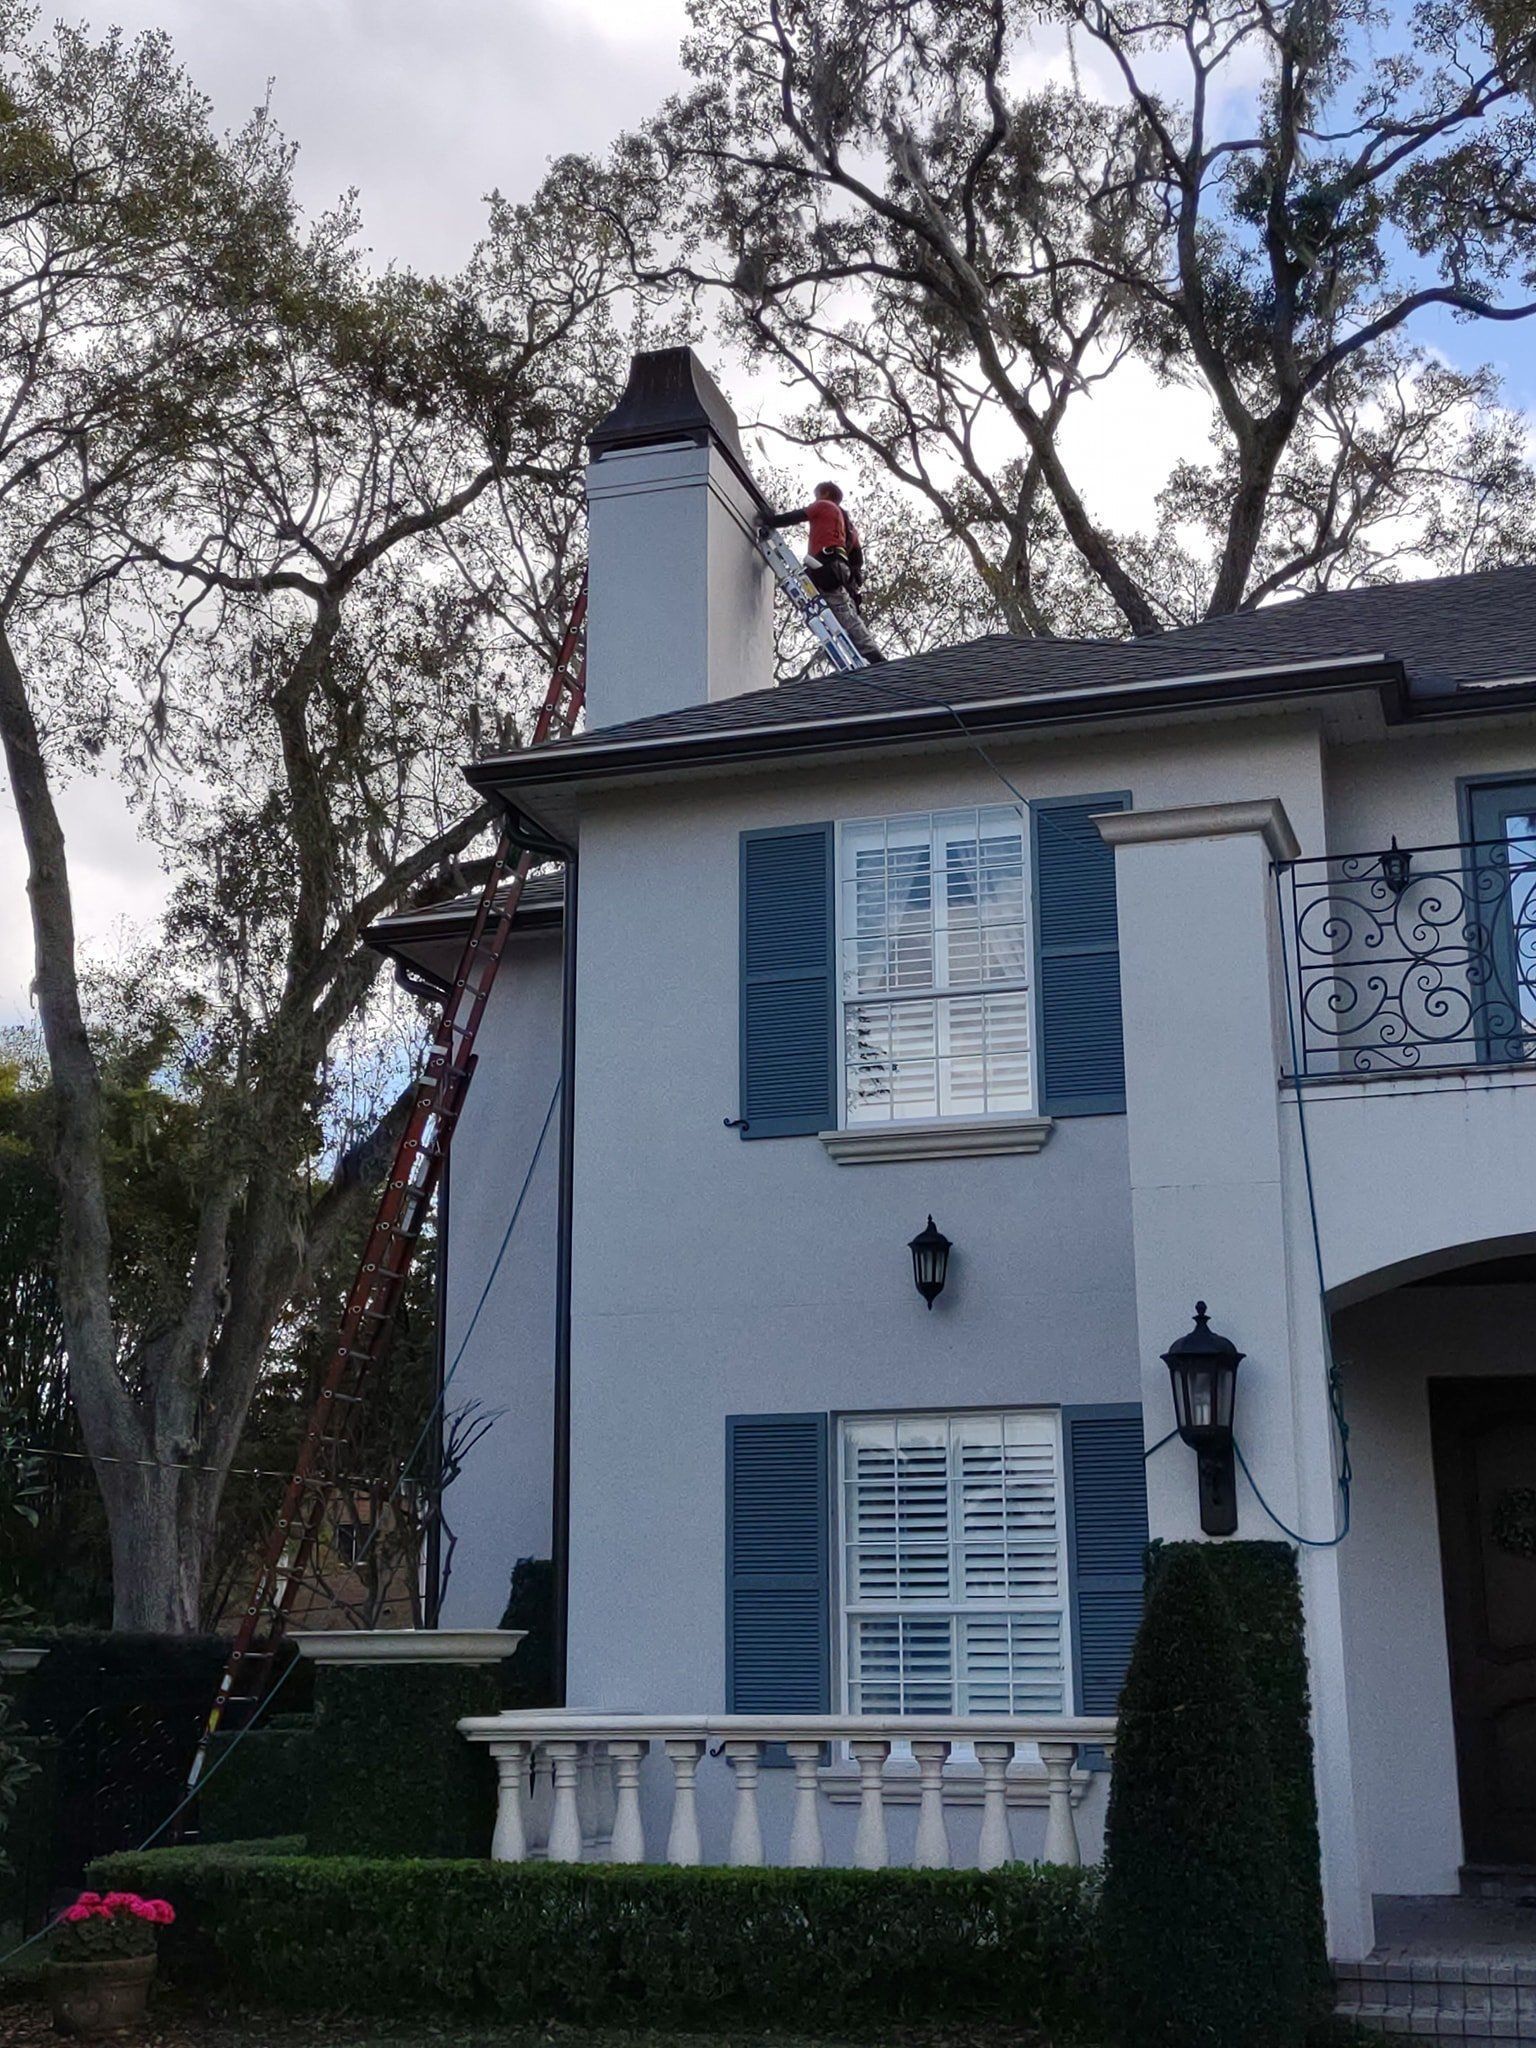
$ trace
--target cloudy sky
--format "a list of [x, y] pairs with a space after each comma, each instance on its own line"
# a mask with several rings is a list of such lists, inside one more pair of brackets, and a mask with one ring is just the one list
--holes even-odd
[[[236, 127], [269, 90], [281, 128], [300, 145], [297, 181], [304, 202], [318, 211], [352, 185], [360, 189], [367, 244], [375, 259], [448, 272], [460, 265], [478, 236], [485, 194], [496, 186], [514, 198], [530, 193], [551, 155], [598, 146], [651, 111], [682, 76], [676, 53], [686, 22], [684, 0], [107, 0], [88, 8], [67, 1], [58, 11], [99, 28], [114, 20], [129, 32], [164, 27], [222, 123]], [[1140, 523], [1175, 451], [1199, 444], [1205, 423], [1200, 402], [1132, 376], [1095, 404], [1073, 457], [1097, 509], [1116, 524]], [[63, 805], [79, 923], [89, 944], [108, 949], [124, 925], [152, 917], [162, 898], [162, 876], [106, 777], [66, 788]], [[14, 809], [0, 784], [0, 1024], [27, 1014], [31, 946]], [[1473, 343], [1500, 355], [1517, 401], [1536, 411], [1536, 351], [1522, 328]], [[1463, 332], [1448, 328], [1435, 338], [1457, 355], [1467, 346]]]

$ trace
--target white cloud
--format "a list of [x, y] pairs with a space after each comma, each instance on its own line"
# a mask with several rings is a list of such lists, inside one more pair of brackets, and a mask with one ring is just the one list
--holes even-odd
[[[141, 838], [118, 784], [106, 772], [70, 781], [56, 794], [65, 836], [76, 921], [84, 952], [102, 955], [123, 931], [147, 927], [164, 907], [168, 883], [154, 848]], [[25, 890], [26, 864], [17, 815], [8, 789], [0, 792], [0, 1026], [23, 1021], [31, 1014], [30, 988], [35, 970], [29, 902]]]

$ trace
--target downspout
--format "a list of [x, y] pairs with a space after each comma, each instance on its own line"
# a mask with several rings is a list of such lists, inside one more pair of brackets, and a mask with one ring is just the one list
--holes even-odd
[[425, 1625], [430, 1630], [439, 1628], [444, 1588], [442, 1578], [443, 1467], [445, 1446], [444, 1402], [446, 1389], [447, 1329], [447, 1277], [450, 1222], [451, 1148], [444, 1159], [436, 1197], [436, 1263], [434, 1277], [434, 1409], [429, 1455], [431, 1460], [432, 1510], [427, 1530]]
[[560, 1131], [557, 1218], [557, 1252], [551, 1534], [552, 1613], [551, 1618], [551, 1665], [554, 1705], [566, 1704], [569, 1601], [572, 1271], [576, 1042], [578, 864], [574, 847], [564, 850], [564, 873]]

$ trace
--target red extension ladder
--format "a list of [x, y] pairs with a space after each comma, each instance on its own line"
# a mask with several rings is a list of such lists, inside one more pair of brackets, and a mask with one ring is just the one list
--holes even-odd
[[[197, 1785], [214, 1735], [231, 1706], [257, 1704], [299, 1589], [305, 1583], [329, 1504], [347, 1469], [344, 1458], [374, 1369], [384, 1353], [416, 1248], [436, 1190], [471, 1076], [476, 1036], [534, 856], [518, 848], [503, 830], [388, 1175], [293, 1473], [262, 1559], [190, 1771], [189, 1790]], [[583, 579], [529, 744], [570, 736], [585, 699], [587, 585]]]

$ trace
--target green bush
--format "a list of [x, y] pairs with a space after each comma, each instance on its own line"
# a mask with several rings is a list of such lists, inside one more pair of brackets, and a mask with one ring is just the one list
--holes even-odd
[[1264, 1731], [1232, 1614], [1204, 1544], [1170, 1546], [1151, 1573], [1146, 1610], [1124, 1686], [1107, 1824], [1102, 1920], [1105, 2004], [1115, 2040], [1131, 2048], [1300, 2048], [1308, 2020], [1304, 1960], [1287, 1907], [1289, 1872]]
[[0, 1849], [0, 1929], [30, 1929], [45, 1917], [51, 1877], [53, 1826], [57, 1795], [58, 1745], [53, 1739], [22, 1734], [8, 1738], [26, 1774], [16, 1785], [14, 1800], [6, 1818]]
[[494, 1666], [426, 1664], [322, 1666], [317, 1676], [315, 1731], [311, 1750], [307, 1836], [318, 1855], [473, 1857], [488, 1854], [494, 1819], [496, 1787], [494, 1763], [484, 1746], [467, 1743], [455, 1727], [462, 1716], [496, 1714], [500, 1703], [500, 1677]]
[[315, 2010], [485, 2015], [511, 2021], [682, 2025], [755, 2018], [816, 2029], [907, 2020], [991, 2019], [1047, 2033], [1056, 2048], [1094, 2032], [1094, 1881], [1088, 1874], [1022, 1865], [992, 1872], [677, 1869], [276, 1857], [228, 1848], [113, 1856], [93, 1866], [92, 1883], [166, 1895], [179, 1913], [161, 1948], [172, 1977]]
[[277, 1716], [247, 1732], [221, 1733], [214, 1738], [198, 1804], [198, 1831], [203, 1842], [220, 1843], [305, 1834], [308, 1828], [315, 1725], [309, 1716]]
[[17, 1633], [16, 1641], [47, 1648], [48, 1655], [18, 1683], [18, 1705], [29, 1727], [39, 1733], [65, 1733], [93, 1709], [112, 1711], [148, 1706], [170, 1713], [205, 1711], [211, 1702], [229, 1650], [223, 1639], [119, 1633], [104, 1630], [30, 1628]]
[[[1244, 1541], [1199, 1546], [1226, 1596], [1264, 1734], [1279, 1817], [1285, 1905], [1303, 1961], [1310, 2008], [1317, 2021], [1330, 2019], [1335, 1995], [1327, 1958], [1308, 1675], [1301, 1590], [1295, 1550], [1286, 1542]], [[1154, 1578], [1163, 1561], [1185, 1546], [1162, 1543], [1149, 1551], [1149, 1571]]]

